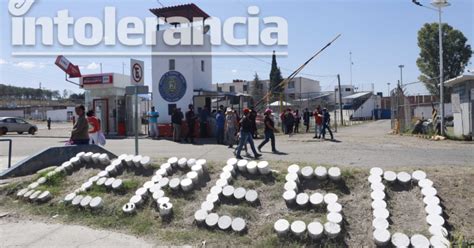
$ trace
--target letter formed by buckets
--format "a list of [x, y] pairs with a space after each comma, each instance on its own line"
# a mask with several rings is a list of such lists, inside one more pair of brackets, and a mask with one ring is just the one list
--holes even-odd
[[101, 207], [104, 202], [100, 196], [93, 197], [86, 193], [94, 187], [104, 187], [107, 189], [117, 193], [123, 193], [123, 181], [117, 177], [123, 174], [127, 170], [136, 172], [143, 175], [150, 169], [149, 166], [151, 161], [150, 157], [138, 155], [138, 156], [123, 154], [111, 162], [106, 153], [105, 154], [79, 153], [68, 162], [74, 163], [73, 159], [78, 159], [79, 163], [83, 164], [87, 167], [103, 169], [96, 175], [91, 177], [73, 192], [65, 196], [63, 200], [64, 203], [85, 208], [96, 209]]
[[[209, 178], [207, 167], [207, 163], [205, 159], [201, 159], [197, 160], [192, 158], [190, 159], [173, 157], [168, 159], [167, 163], [162, 164], [158, 170], [156, 170], [151, 180], [144, 183], [143, 186], [136, 190], [135, 194], [128, 203], [123, 206], [123, 211], [126, 213], [132, 213], [150, 196], [156, 202], [156, 206], [162, 218], [166, 219], [170, 219], [172, 215], [173, 204], [170, 202], [170, 198], [165, 195], [164, 188], [169, 188], [174, 195], [191, 193], [193, 190], [198, 189], [204, 186]], [[174, 176], [179, 170], [182, 173], [187, 173], [183, 176]]]
[[310, 166], [306, 166], [300, 169], [299, 165], [293, 164], [288, 167], [288, 173], [285, 178], [286, 182], [284, 186], [284, 190], [283, 197], [287, 206], [292, 209], [307, 210], [314, 209], [319, 210], [327, 208], [326, 224], [315, 220], [308, 224], [305, 223], [305, 220], [298, 220], [294, 221], [290, 224], [288, 220], [284, 219], [277, 220], [274, 224], [274, 228], [278, 236], [283, 237], [287, 236], [289, 232], [298, 238], [304, 238], [306, 231], [310, 239], [315, 240], [331, 239], [338, 238], [342, 232], [343, 219], [342, 210], [342, 206], [338, 201], [338, 196], [333, 193], [327, 193], [325, 194], [317, 192], [310, 195], [303, 191], [308, 188], [318, 188], [332, 182], [339, 188], [346, 188], [345, 184], [342, 178], [340, 169], [336, 167], [331, 167], [328, 171], [325, 167], [319, 166], [314, 169]]
[[232, 186], [233, 182], [242, 176], [248, 179], [261, 179], [259, 180], [272, 179], [271, 171], [268, 162], [264, 161], [257, 162], [257, 161], [238, 160], [232, 157], [223, 168], [219, 178], [214, 186], [210, 189], [210, 193], [206, 196], [206, 200], [201, 204], [201, 208], [195, 212], [194, 216], [196, 224], [200, 227], [207, 227], [211, 229], [230, 230], [239, 233], [243, 233], [247, 231], [247, 227], [246, 220], [240, 217], [225, 215], [220, 216], [216, 211], [220, 204], [239, 204], [245, 201], [253, 207], [259, 204], [258, 194], [256, 190]]
[[[21, 189], [16, 196], [34, 202], [43, 203], [48, 201], [54, 197], [48, 190], [41, 190], [42, 185], [47, 185], [56, 177], [62, 177], [66, 175], [70, 175], [84, 167], [96, 168], [100, 168], [110, 164], [110, 159], [106, 153], [100, 154], [102, 153], [80, 152], [69, 160], [65, 162], [60, 166], [49, 172], [32, 183], [27, 188]], [[75, 197], [77, 205], [81, 204], [83, 196], [76, 198], [76, 195], [81, 195], [81, 193], [88, 190], [97, 179], [94, 180], [90, 180], [75, 191], [74, 196], [68, 201], [71, 201]], [[84, 206], [88, 205], [93, 208], [99, 206], [103, 200], [99, 197], [93, 198], [88, 196], [84, 201]], [[67, 198], [68, 200], [73, 194], [69, 194]]]
[[[372, 192], [371, 192], [373, 215], [373, 238], [376, 245], [380, 246], [384, 246], [390, 243], [395, 247], [407, 247], [411, 245], [414, 247], [429, 247], [431, 243], [431, 247], [449, 247], [448, 232], [444, 227], [445, 221], [443, 217], [443, 210], [440, 203], [440, 199], [437, 195], [437, 190], [433, 187], [433, 183], [427, 176], [425, 172], [420, 170], [414, 171], [411, 175], [406, 172], [402, 172], [396, 173], [392, 171], [383, 171], [381, 168], [375, 167], [370, 169], [370, 175], [368, 178]], [[405, 234], [400, 232], [396, 232], [392, 234], [388, 231], [389, 225], [390, 213], [387, 207], [386, 200], [390, 200], [390, 196], [393, 191], [409, 190], [414, 187], [420, 187], [425, 207], [426, 217], [426, 221], [429, 226], [430, 239], [421, 234], [415, 234], [409, 237]], [[417, 222], [422, 220], [413, 220]]]

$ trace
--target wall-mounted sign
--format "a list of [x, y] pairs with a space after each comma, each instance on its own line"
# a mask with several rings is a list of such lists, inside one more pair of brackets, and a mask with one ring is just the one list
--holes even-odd
[[140, 84], [144, 84], [144, 63], [143, 61], [131, 59], [130, 62], [130, 77], [131, 83], [135, 85]]
[[103, 84], [113, 84], [113, 74], [102, 74], [98, 75], [87, 75], [82, 78], [82, 84], [84, 85]]
[[180, 72], [176, 71], [169, 71], [162, 76], [159, 83], [159, 93], [163, 99], [169, 102], [176, 102], [180, 100], [185, 95], [187, 87], [186, 79], [184, 77]]

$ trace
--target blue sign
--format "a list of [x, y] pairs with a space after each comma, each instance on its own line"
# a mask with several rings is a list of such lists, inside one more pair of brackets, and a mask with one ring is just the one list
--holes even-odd
[[159, 85], [159, 93], [163, 99], [169, 102], [176, 102], [180, 100], [185, 95], [186, 91], [187, 85], [186, 81], [184, 77], [180, 72], [176, 71], [169, 71], [163, 75], [160, 80]]

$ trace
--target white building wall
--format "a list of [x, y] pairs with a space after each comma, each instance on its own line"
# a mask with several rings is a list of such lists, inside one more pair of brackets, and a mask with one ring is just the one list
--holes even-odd
[[454, 134], [457, 136], [467, 135], [472, 134], [473, 130], [472, 123], [473, 116], [472, 118], [473, 113], [472, 104], [468, 102], [464, 103], [461, 103], [460, 106], [461, 112], [459, 113], [453, 113]]
[[17, 110], [0, 110], [0, 117], [17, 117], [22, 118], [26, 115], [24, 115], [24, 110], [19, 109]]
[[[212, 90], [212, 56], [202, 56], [182, 55], [178, 56], [164, 55], [154, 55], [152, 58], [152, 79], [153, 105], [160, 114], [158, 121], [160, 123], [170, 123], [171, 117], [168, 113], [168, 104], [176, 104], [178, 108], [182, 108], [183, 112], [187, 111], [188, 105], [193, 103], [194, 90]], [[177, 102], [169, 102], [163, 99], [159, 91], [159, 83], [162, 76], [169, 71], [169, 59], [175, 59], [175, 70], [181, 73], [184, 77], [186, 81], [186, 91], [183, 97]], [[162, 41], [165, 30], [159, 30], [157, 33], [157, 45], [152, 47], [152, 52], [181, 53], [194, 53], [199, 52], [210, 53], [212, 50], [210, 42], [210, 37], [208, 34], [204, 35], [204, 45], [183, 45], [169, 46]], [[204, 61], [204, 71], [201, 71], [201, 61]], [[189, 27], [183, 27], [182, 30], [189, 29]]]
[[66, 109], [50, 110], [48, 110], [46, 114], [47, 118], [51, 118], [52, 121], [59, 122], [64, 122], [68, 121], [68, 112], [74, 114], [74, 107], [67, 107]]
[[353, 116], [353, 118], [367, 118], [372, 117], [373, 111], [376, 108], [377, 104], [377, 97], [374, 95], [373, 95], [362, 104], [358, 109], [354, 111]]

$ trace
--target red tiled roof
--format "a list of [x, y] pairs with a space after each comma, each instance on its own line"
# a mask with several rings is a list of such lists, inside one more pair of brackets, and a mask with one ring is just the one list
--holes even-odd
[[171, 17], [178, 17], [176, 16], [188, 18], [186, 19], [190, 20], [193, 20], [193, 18], [198, 18], [200, 17], [205, 19], [209, 17], [210, 16], [206, 13], [196, 5], [192, 3], [191, 4], [187, 4], [167, 7], [151, 9], [149, 10], [158, 17], [162, 17], [166, 18]]

